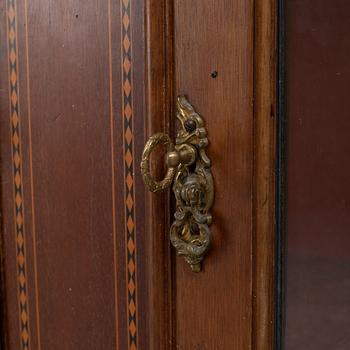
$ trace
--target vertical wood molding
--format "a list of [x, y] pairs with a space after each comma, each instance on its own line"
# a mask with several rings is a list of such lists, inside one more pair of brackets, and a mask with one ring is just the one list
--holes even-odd
[[254, 193], [254, 229], [253, 252], [254, 263], [253, 270], [253, 350], [272, 350], [274, 346], [274, 279], [275, 271], [274, 267], [275, 245], [275, 197], [276, 119], [276, 72], [277, 55], [276, 46], [277, 4], [276, 0], [255, 0], [255, 17], [254, 92]]
[[[149, 314], [148, 318], [149, 336], [149, 349], [162, 350], [172, 348], [174, 344], [172, 318], [171, 314], [173, 295], [171, 277], [171, 252], [168, 232], [170, 225], [170, 199], [169, 192], [155, 195], [145, 190], [147, 247], [149, 284]], [[145, 44], [146, 48], [146, 65], [145, 69], [146, 101], [145, 133], [144, 140], [146, 141], [151, 134], [162, 131], [171, 134], [173, 126], [173, 120], [172, 116], [173, 104], [173, 2], [169, 0], [160, 3], [158, 0], [147, 0], [145, 4], [146, 32]], [[162, 174], [162, 168], [158, 165], [164, 162], [162, 154], [152, 157], [150, 166], [153, 173], [160, 178]]]

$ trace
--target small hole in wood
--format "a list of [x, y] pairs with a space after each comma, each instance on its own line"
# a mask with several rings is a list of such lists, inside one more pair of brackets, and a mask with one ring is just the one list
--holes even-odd
[[211, 73], [211, 77], [214, 79], [217, 78], [218, 74], [219, 73], [215, 70]]

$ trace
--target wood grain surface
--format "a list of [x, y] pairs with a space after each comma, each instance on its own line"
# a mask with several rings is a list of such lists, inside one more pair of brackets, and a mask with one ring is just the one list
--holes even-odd
[[186, 94], [196, 109], [204, 118], [208, 132], [209, 143], [208, 155], [212, 161], [212, 169], [215, 185], [215, 202], [212, 210], [213, 222], [211, 227], [213, 234], [213, 242], [212, 247], [203, 264], [203, 272], [194, 275], [181, 257], [176, 259], [176, 337], [178, 349], [199, 349], [203, 350], [222, 349], [242, 350], [251, 348], [252, 318], [252, 246], [253, 146], [253, 40], [254, 36], [253, 1], [234, 0], [212, 1], [199, 2], [192, 0], [176, 0], [175, 5], [175, 40], [176, 94]]
[[210, 143], [208, 154], [212, 160], [216, 194], [213, 212], [214, 222], [212, 227], [214, 239], [213, 248], [205, 260], [203, 273], [194, 276], [181, 259], [176, 259], [176, 322], [177, 348], [182, 349], [273, 349], [274, 333], [274, 264], [275, 140], [276, 27], [276, 1], [262, 2], [230, 1], [216, 2], [208, 1], [199, 5], [194, 1], [180, 1], [175, 1], [175, 39], [176, 93], [186, 93], [206, 122]]
[[272, 350], [274, 346], [274, 338], [275, 272], [275, 196], [276, 140], [276, 120], [278, 116], [276, 110], [277, 47], [277, 35], [276, 31], [277, 19], [277, 2], [273, 0], [257, 0], [255, 4], [254, 72], [254, 193], [253, 212], [254, 216], [253, 227], [253, 331], [253, 349], [260, 350]]

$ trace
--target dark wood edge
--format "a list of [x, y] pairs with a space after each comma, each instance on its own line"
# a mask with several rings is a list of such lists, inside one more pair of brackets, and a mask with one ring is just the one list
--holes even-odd
[[[6, 314], [6, 299], [5, 278], [5, 272], [4, 259], [5, 261], [4, 252], [4, 237], [3, 214], [3, 206], [2, 199], [3, 197], [1, 193], [2, 189], [0, 187], [0, 199], [1, 197], [0, 204], [0, 350], [5, 350], [7, 347], [6, 342], [7, 344], [7, 337]], [[0, 182], [2, 177], [1, 174], [2, 162], [0, 158]]]
[[[3, 198], [2, 191], [2, 187], [0, 187], [0, 350], [5, 350], [7, 347], [7, 336], [6, 315], [7, 311], [6, 304], [6, 300], [5, 277], [5, 269], [4, 262], [5, 258], [4, 253], [4, 236], [3, 213], [3, 204], [2, 202]], [[2, 183], [2, 167], [3, 165], [2, 160], [0, 157], [0, 182]]]
[[[159, 194], [151, 194], [145, 189], [146, 203], [146, 217], [147, 255], [150, 259], [147, 263], [148, 274], [150, 278], [149, 291], [149, 302], [150, 308], [148, 317], [149, 337], [149, 349], [160, 350], [171, 349], [175, 343], [174, 336], [175, 332], [172, 320], [173, 301], [175, 300], [172, 287], [171, 254], [169, 238], [170, 216], [170, 200], [169, 191]], [[173, 2], [169, 0], [161, 2], [157, 0], [146, 0], [145, 5], [145, 21], [146, 25], [145, 32], [146, 57], [145, 78], [146, 91], [145, 96], [146, 115], [145, 120], [145, 140], [155, 132], [173, 133], [173, 93], [174, 89], [173, 72], [174, 68], [173, 55]], [[163, 156], [152, 158], [151, 165], [151, 171], [157, 177], [161, 177], [159, 164], [164, 162]]]
[[7, 331], [6, 324], [6, 304], [5, 285], [4, 281], [5, 277], [4, 258], [4, 251], [3, 236], [2, 213], [2, 207], [0, 207], [0, 350], [5, 350], [6, 348]]
[[254, 350], [272, 350], [274, 346], [274, 330], [275, 324], [274, 320], [275, 288], [275, 235], [276, 229], [275, 222], [276, 146], [276, 86], [277, 42], [276, 38], [277, 16], [277, 0], [256, 0], [254, 8], [254, 20], [255, 26], [254, 37], [254, 173], [253, 186], [254, 190], [253, 213], [253, 324], [252, 344]]
[[286, 184], [287, 180], [286, 167], [286, 134], [287, 118], [285, 108], [285, 16], [285, 0], [278, 0], [278, 32], [277, 34], [278, 46], [277, 99], [278, 112], [277, 131], [277, 147], [276, 151], [277, 155], [276, 168], [276, 246], [275, 261], [276, 265], [275, 272], [275, 349], [279, 350], [283, 349], [285, 305], [284, 300], [285, 258], [285, 232], [286, 228], [285, 224], [286, 200]]

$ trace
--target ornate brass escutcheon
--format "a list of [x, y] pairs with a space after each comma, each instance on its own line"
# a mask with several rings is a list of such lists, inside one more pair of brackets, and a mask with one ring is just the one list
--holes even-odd
[[[212, 236], [209, 226], [213, 220], [210, 212], [214, 197], [214, 188], [210, 161], [206, 154], [206, 148], [208, 144], [207, 134], [203, 120], [186, 98], [180, 95], [177, 99], [177, 109], [176, 116], [182, 126], [177, 134], [175, 146], [167, 134], [158, 133], [151, 136], [144, 147], [141, 164], [141, 171], [145, 184], [151, 192], [163, 191], [172, 185], [176, 200], [176, 211], [174, 215], [175, 219], [170, 229], [170, 239], [178, 254], [183, 256], [194, 272], [199, 272], [201, 268], [201, 263], [210, 246]], [[167, 146], [166, 162], [167, 166], [167, 172], [163, 180], [157, 181], [152, 178], [149, 167], [150, 154], [155, 147], [161, 143]]]

